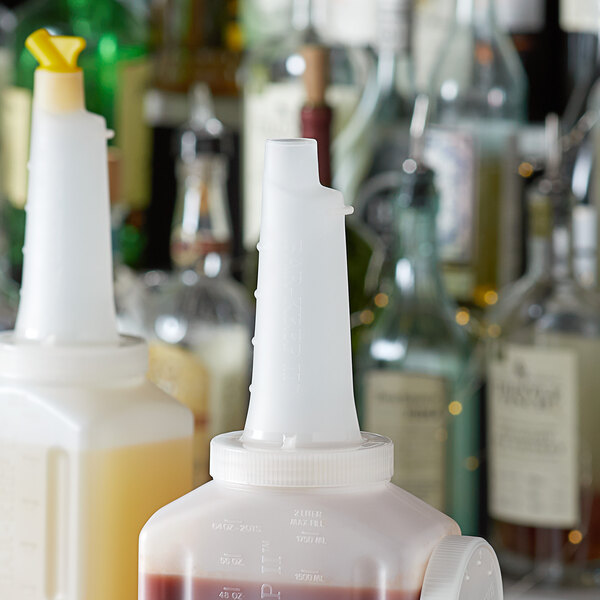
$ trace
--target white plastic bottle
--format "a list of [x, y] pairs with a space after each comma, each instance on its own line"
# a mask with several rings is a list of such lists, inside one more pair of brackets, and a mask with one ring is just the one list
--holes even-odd
[[5, 600], [131, 600], [137, 594], [137, 541], [142, 525], [156, 509], [191, 489], [191, 453], [192, 417], [188, 410], [146, 381], [147, 347], [140, 339], [118, 336], [113, 297], [105, 119], [84, 110], [83, 72], [75, 64], [85, 44], [81, 38], [52, 37], [43, 29], [31, 35], [26, 45], [41, 63], [35, 77], [23, 286], [15, 331], [0, 335], [0, 599]]
[[503, 596], [499, 571], [493, 549], [482, 539], [462, 537], [456, 522], [389, 482], [393, 471], [392, 441], [376, 434], [360, 433], [353, 401], [344, 218], [349, 212], [340, 193], [319, 185], [316, 141], [298, 139], [266, 142], [254, 363], [250, 405], [245, 430], [217, 436], [211, 443], [211, 475], [215, 479], [158, 511], [145, 526], [140, 537], [140, 600], [182, 600], [201, 598], [225, 600], [418, 600], [497, 600]]

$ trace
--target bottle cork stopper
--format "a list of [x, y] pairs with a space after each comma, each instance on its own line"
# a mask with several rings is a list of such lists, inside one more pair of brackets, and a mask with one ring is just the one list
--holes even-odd
[[307, 104], [316, 106], [325, 104], [325, 94], [329, 80], [329, 50], [325, 47], [318, 45], [307, 45], [303, 47], [301, 52], [305, 62], [305, 69], [303, 75], [303, 80], [307, 96]]

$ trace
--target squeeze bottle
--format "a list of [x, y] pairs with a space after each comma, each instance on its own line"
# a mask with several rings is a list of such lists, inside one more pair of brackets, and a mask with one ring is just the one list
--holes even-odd
[[15, 330], [0, 335], [0, 598], [8, 600], [131, 600], [137, 593], [137, 541], [142, 525], [156, 509], [191, 489], [191, 439], [193, 423], [190, 412], [146, 380], [147, 347], [140, 339], [118, 336], [113, 298], [106, 141], [109, 135], [104, 118], [84, 110], [83, 73], [75, 64], [86, 42], [78, 37], [51, 36], [44, 29], [30, 35], [26, 45], [40, 63], [35, 76], [23, 283]]
[[462, 537], [456, 522], [389, 482], [393, 471], [393, 446], [389, 439], [373, 433], [360, 433], [353, 399], [344, 219], [349, 212], [340, 193], [319, 185], [316, 141], [312, 139], [269, 140], [266, 145], [253, 373], [250, 404], [244, 431], [219, 435], [211, 441], [210, 469], [213, 480], [158, 511], [145, 526], [140, 537], [140, 600], [351, 600], [499, 600], [502, 596], [500, 573], [494, 552], [483, 539]]

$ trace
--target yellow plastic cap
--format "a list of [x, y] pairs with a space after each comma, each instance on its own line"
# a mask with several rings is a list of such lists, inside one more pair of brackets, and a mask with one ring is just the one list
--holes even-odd
[[75, 36], [57, 36], [51, 35], [46, 29], [39, 29], [33, 33], [26, 39], [25, 46], [32, 54], [40, 64], [39, 68], [53, 72], [68, 73], [72, 73], [82, 71], [77, 65], [77, 60], [81, 52], [87, 44], [83, 38]]

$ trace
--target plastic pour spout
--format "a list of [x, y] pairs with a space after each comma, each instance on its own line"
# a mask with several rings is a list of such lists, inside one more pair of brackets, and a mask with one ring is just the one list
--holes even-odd
[[345, 232], [345, 216], [353, 211], [345, 206], [340, 192], [321, 186], [319, 182], [316, 141], [307, 139], [268, 140], [266, 145], [260, 241], [254, 357], [251, 396], [245, 430], [216, 437], [211, 443], [211, 475], [216, 479], [248, 484], [290, 486], [345, 485], [389, 479], [393, 471], [393, 453], [391, 441], [379, 435], [360, 433], [353, 396]]
[[34, 342], [63, 345], [90, 345], [117, 344], [118, 340], [113, 291], [107, 159], [106, 141], [109, 136], [104, 118], [86, 111], [82, 71], [77, 65], [77, 59], [86, 42], [80, 37], [54, 36], [42, 29], [30, 35], [25, 44], [41, 65], [35, 71], [33, 102], [23, 279], [20, 303], [14, 338], [16, 342]]

